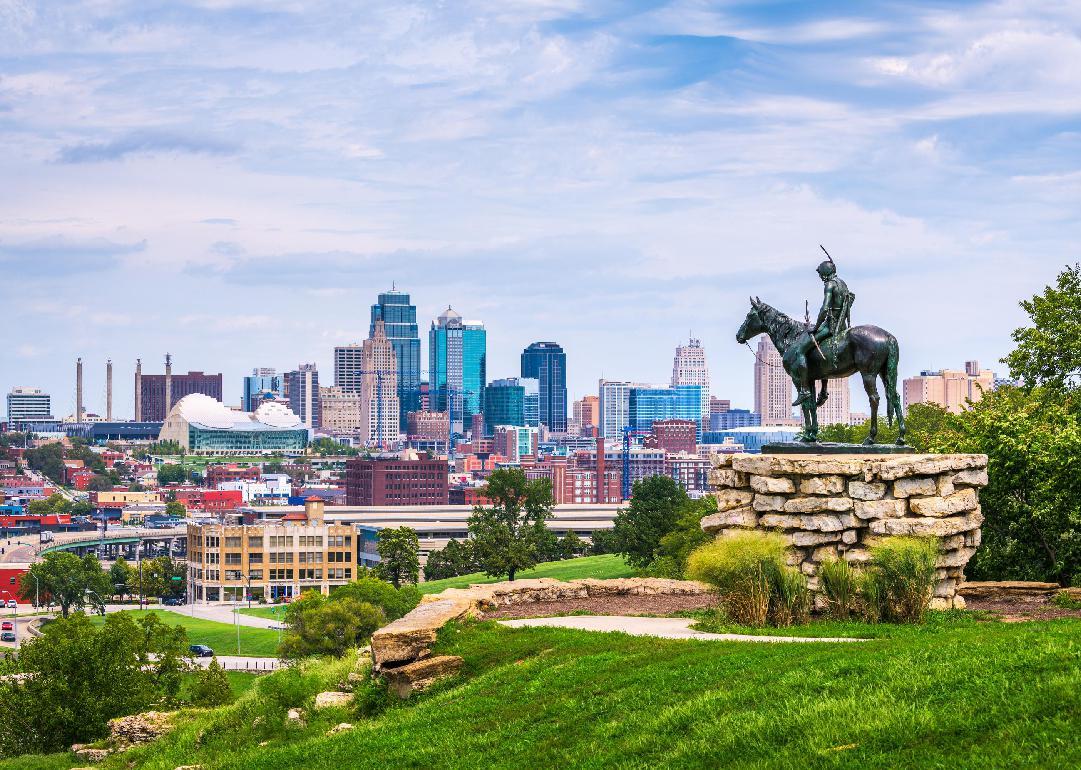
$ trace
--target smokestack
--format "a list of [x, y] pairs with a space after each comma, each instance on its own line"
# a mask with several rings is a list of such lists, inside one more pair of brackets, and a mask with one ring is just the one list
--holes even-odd
[[165, 413], [167, 416], [172, 406], [172, 380], [171, 355], [167, 353], [165, 357]]
[[603, 435], [598, 435], [596, 441], [596, 500], [599, 505], [607, 502], [607, 488], [605, 476], [605, 448]]
[[134, 419], [138, 422], [142, 420], [142, 400], [141, 379], [142, 375], [141, 368], [141, 359], [137, 359], [135, 374], [135, 414]]
[[83, 422], [83, 365], [81, 357], [77, 359], [76, 378], [76, 411], [75, 416], [76, 422]]
[[113, 369], [111, 359], [108, 359], [106, 369], [106, 421], [113, 421]]

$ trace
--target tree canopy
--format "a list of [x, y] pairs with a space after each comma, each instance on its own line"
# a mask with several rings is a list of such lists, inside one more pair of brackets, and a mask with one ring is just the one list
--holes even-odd
[[377, 573], [382, 579], [391, 582], [396, 589], [404, 583], [416, 583], [419, 579], [419, 540], [415, 530], [406, 526], [398, 528], [385, 528], [380, 530], [377, 547], [380, 558], [380, 562], [376, 569]]
[[99, 610], [103, 608], [105, 598], [112, 594], [112, 585], [108, 575], [102, 568], [97, 558], [91, 554], [81, 558], [72, 553], [62, 551], [46, 553], [41, 561], [34, 563], [19, 582], [19, 595], [26, 601], [32, 601], [37, 590], [41, 599], [48, 595], [60, 606], [63, 617], [68, 617], [72, 609], [80, 609], [89, 606]]
[[1042, 293], [1020, 302], [1031, 321], [1031, 325], [1016, 329], [1011, 335], [1017, 347], [1002, 360], [1009, 365], [1011, 375], [1022, 379], [1028, 387], [1041, 385], [1060, 391], [1077, 388], [1081, 383], [1081, 264], [1066, 267], [1057, 277], [1055, 286], [1047, 286]]
[[468, 529], [472, 539], [472, 550], [476, 562], [485, 573], [494, 577], [506, 575], [508, 580], [513, 580], [517, 572], [535, 566], [540, 558], [539, 549], [547, 534], [545, 520], [554, 506], [550, 479], [528, 480], [521, 468], [501, 468], [492, 472], [488, 479], [485, 495], [492, 505], [475, 507], [468, 521]]
[[652, 563], [661, 539], [675, 528], [680, 509], [687, 503], [689, 498], [681, 486], [672, 477], [657, 475], [635, 481], [629, 506], [618, 511], [613, 524], [613, 539], [629, 564], [639, 568], [646, 568]]

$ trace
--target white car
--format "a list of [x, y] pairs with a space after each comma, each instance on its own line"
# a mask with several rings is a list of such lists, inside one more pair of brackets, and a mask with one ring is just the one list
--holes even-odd
[[18, 604], [14, 599], [10, 599], [6, 601], [5, 606], [8, 609], [18, 609]]

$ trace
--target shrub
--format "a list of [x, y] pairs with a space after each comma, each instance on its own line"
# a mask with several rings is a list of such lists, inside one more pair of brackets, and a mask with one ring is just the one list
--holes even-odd
[[713, 585], [719, 591], [721, 604], [732, 621], [749, 626], [761, 626], [766, 624], [773, 594], [773, 579], [786, 569], [785, 560], [786, 540], [781, 534], [759, 531], [747, 531], [719, 537], [693, 551], [688, 558], [687, 576]]
[[403, 616], [419, 604], [421, 597], [420, 591], [415, 585], [407, 584], [396, 589], [391, 583], [369, 575], [365, 575], [345, 585], [332, 589], [331, 600], [335, 601], [347, 598], [370, 604], [381, 609], [389, 622], [395, 620]]
[[843, 559], [829, 559], [821, 563], [818, 573], [822, 592], [826, 600], [826, 611], [830, 617], [840, 620], [847, 620], [860, 611], [860, 598], [859, 593], [861, 574]]
[[770, 562], [767, 572], [771, 583], [770, 618], [775, 626], [783, 627], [798, 624], [804, 624], [809, 621], [812, 599], [806, 577], [797, 569]]
[[227, 675], [214, 657], [206, 668], [199, 671], [191, 691], [190, 700], [193, 705], [207, 707], [225, 705], [233, 700], [232, 690]]
[[1053, 603], [1064, 609], [1075, 610], [1081, 610], [1081, 598], [1075, 598], [1066, 591], [1059, 591], [1053, 599]]
[[908, 537], [892, 537], [879, 542], [870, 548], [875, 579], [879, 583], [882, 615], [887, 620], [906, 623], [921, 623], [929, 605], [935, 581], [936, 565], [939, 554], [939, 544], [934, 538]]

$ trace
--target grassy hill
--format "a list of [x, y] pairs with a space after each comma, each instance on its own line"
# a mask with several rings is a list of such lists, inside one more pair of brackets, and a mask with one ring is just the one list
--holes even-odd
[[[238, 633], [236, 625], [197, 618], [166, 610], [126, 610], [132, 615], [149, 612], [155, 612], [161, 621], [170, 625], [182, 625], [187, 630], [188, 644], [207, 644], [219, 655], [237, 655], [265, 657], [275, 657], [279, 639], [279, 631], [240, 625], [240, 653], [237, 652]], [[104, 618], [96, 615], [90, 619], [96, 624], [104, 624]]]
[[[634, 576], [635, 572], [619, 555], [600, 555], [543, 563], [532, 569], [520, 572], [515, 577], [519, 579], [534, 578], [552, 578], [562, 580], [585, 578], [607, 579]], [[506, 578], [486, 576], [483, 572], [468, 575], [421, 583], [420, 588], [423, 593], [437, 593], [447, 588], [460, 588], [476, 583], [487, 583], [498, 582]]]
[[[363, 714], [342, 708], [311, 714], [306, 728], [284, 727], [284, 712], [290, 706], [309, 705], [313, 695], [344, 677], [349, 661], [316, 662], [261, 678], [236, 704], [211, 711], [191, 711], [179, 731], [154, 745], [108, 760], [104, 767], [172, 768], [199, 763], [205, 768], [278, 768], [610, 766], [743, 767], [1081, 767], [1081, 715], [1075, 701], [1081, 686], [1080, 621], [1017, 623], [978, 622], [968, 614], [935, 615], [932, 623], [859, 644], [767, 644], [668, 640], [542, 628], [512, 630], [490, 622], [447, 627], [441, 637], [440, 651], [464, 656], [464, 675], [406, 703], [389, 702], [370, 691], [361, 696]], [[66, 768], [74, 765], [66, 755], [0, 763], [0, 768]], [[357, 723], [355, 730], [329, 737], [325, 731], [342, 720]]]

